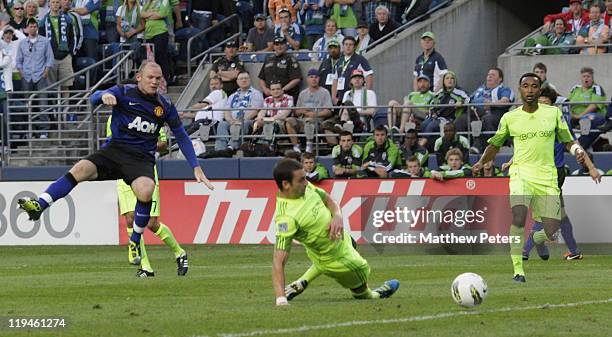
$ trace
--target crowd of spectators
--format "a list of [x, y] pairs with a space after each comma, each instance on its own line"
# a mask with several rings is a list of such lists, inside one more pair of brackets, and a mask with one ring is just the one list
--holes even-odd
[[545, 15], [542, 31], [525, 41], [523, 53], [528, 54], [598, 54], [610, 52], [612, 48], [605, 45], [611, 42], [611, 34], [610, 27], [612, 23], [612, 0], [596, 0], [592, 1], [570, 0], [569, 7], [564, 9], [561, 13]]
[[[485, 73], [482, 85], [470, 92], [460, 86], [456, 72], [448, 69], [444, 56], [436, 50], [436, 36], [432, 31], [421, 34], [421, 53], [415, 56], [413, 89], [401, 100], [390, 100], [388, 109], [375, 108], [379, 103], [373, 87], [375, 74], [367, 59], [356, 51], [365, 39], [330, 18], [309, 13], [325, 7], [325, 3], [307, 2], [309, 7], [304, 12], [297, 6], [274, 9], [280, 25], [270, 31], [263, 15], [258, 15], [249, 35], [262, 37], [267, 34], [273, 41], [247, 41], [246, 49], [252, 51], [257, 43], [261, 49], [273, 49], [273, 54], [266, 57], [258, 76], [261, 92], [249, 86], [249, 73], [237, 69], [242, 66], [240, 59], [230, 59], [238, 47], [231, 41], [225, 45], [225, 59], [216, 60], [236, 67], [233, 78], [239, 73], [244, 74], [246, 83], [237, 90], [228, 88], [227, 95], [240, 95], [249, 91], [264, 100], [248, 101], [239, 106], [252, 108], [252, 113], [228, 116], [221, 133], [229, 139], [228, 125], [233, 124], [240, 134], [262, 134], [266, 146], [273, 148], [282, 142], [294, 154], [306, 153], [313, 180], [326, 176], [383, 177], [417, 176], [441, 179], [472, 175], [468, 155], [481, 153], [497, 127], [503, 114], [519, 105], [511, 84], [504, 83], [504, 73], [500, 68], [492, 67]], [[587, 129], [578, 139], [584, 148], [590, 148], [598, 138], [601, 132], [588, 132], [597, 129], [604, 132], [612, 128], [612, 105], [598, 104], [563, 104], [567, 102], [607, 100], [603, 88], [594, 82], [594, 70], [586, 67], [580, 71], [579, 83], [563, 97], [548, 80], [546, 65], [539, 63], [532, 69], [543, 80], [543, 87], [555, 92], [555, 102], [565, 111], [574, 130]], [[300, 62], [295, 54], [286, 53], [300, 35], [296, 30], [302, 13], [310, 14], [310, 21], [323, 18], [321, 30], [310, 30], [309, 42], [321, 66], [305, 71], [307, 76], [302, 79]], [[379, 38], [372, 32], [374, 27], [383, 33], [394, 11], [377, 1], [377, 6], [368, 5], [362, 13], [374, 21], [368, 26], [367, 21], [358, 24], [360, 29], [369, 30], [366, 44]], [[313, 149], [313, 129], [318, 133], [326, 133], [325, 143], [319, 152], [332, 154], [336, 161], [331, 174], [321, 172], [322, 166], [310, 162]], [[216, 150], [230, 150], [233, 154], [242, 147], [236, 136], [230, 143], [224, 140]], [[488, 162], [480, 176], [503, 176], [502, 170]], [[210, 76], [230, 80], [214, 68]], [[435, 167], [428, 167], [430, 155], [435, 157]], [[235, 109], [237, 103], [228, 101], [227, 108]], [[265, 136], [267, 124], [272, 135]], [[370, 133], [365, 136], [353, 136], [361, 133]], [[299, 109], [286, 109], [295, 106]]]

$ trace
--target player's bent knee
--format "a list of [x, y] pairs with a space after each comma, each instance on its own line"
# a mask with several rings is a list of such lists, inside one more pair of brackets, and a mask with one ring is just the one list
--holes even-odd
[[97, 178], [97, 169], [96, 165], [92, 162], [86, 159], [82, 159], [73, 166], [68, 172], [73, 176], [77, 183], [84, 181], [92, 180]]
[[152, 200], [152, 196], [154, 192], [155, 186], [155, 182], [151, 178], [147, 177], [140, 177], [132, 182], [131, 186], [134, 193], [139, 201], [144, 202], [149, 202]]

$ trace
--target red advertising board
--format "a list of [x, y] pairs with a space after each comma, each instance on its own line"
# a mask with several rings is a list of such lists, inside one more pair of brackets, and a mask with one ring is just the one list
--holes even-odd
[[[161, 221], [170, 227], [178, 241], [182, 243], [231, 244], [262, 244], [274, 242], [273, 218], [275, 210], [275, 197], [277, 190], [274, 180], [227, 180], [214, 182], [215, 190], [210, 192], [203, 185], [190, 181], [161, 181]], [[457, 179], [441, 182], [422, 179], [389, 179], [325, 180], [318, 185], [327, 191], [341, 206], [346, 228], [350, 228], [353, 237], [359, 239], [361, 229], [367, 219], [362, 219], [363, 214], [369, 214], [367, 202], [363, 197], [372, 196], [387, 196], [391, 197], [410, 196], [445, 196], [450, 195], [461, 196], [496, 195], [501, 196], [508, 195], [508, 180], [504, 178], [483, 178], [479, 179]], [[121, 218], [119, 223], [120, 243], [126, 243], [125, 221]], [[162, 243], [150, 233], [146, 233], [147, 243], [156, 244]], [[495, 208], [510, 211], [505, 204]], [[507, 228], [508, 223], [499, 223], [503, 228]], [[500, 228], [492, 231], [498, 233]]]

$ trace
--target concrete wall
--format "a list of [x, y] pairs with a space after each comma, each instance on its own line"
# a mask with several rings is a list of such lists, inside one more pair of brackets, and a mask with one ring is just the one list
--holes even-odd
[[507, 83], [511, 84], [513, 89], [518, 87], [518, 81], [522, 73], [531, 72], [534, 64], [541, 62], [545, 64], [548, 70], [547, 75], [548, 80], [555, 86], [560, 94], [564, 96], [568, 95], [571, 88], [575, 85], [580, 84], [580, 76], [579, 72], [582, 67], [587, 66], [592, 67], [594, 71], [595, 82], [601, 85], [608, 96], [612, 93], [612, 54], [604, 54], [602, 55], [555, 55], [533, 56], [519, 56], [501, 55], [498, 59], [498, 64], [505, 74]]
[[522, 19], [519, 8], [525, 2], [517, 1], [515, 6], [508, 7], [508, 1], [501, 7], [502, 0], [456, 0], [448, 7], [434, 13], [429, 20], [417, 24], [399, 34], [397, 38], [389, 40], [366, 55], [375, 71], [375, 88], [379, 103], [385, 104], [390, 99], [400, 99], [412, 91], [413, 71], [416, 58], [422, 51], [420, 44], [420, 35], [426, 31], [433, 31], [437, 38], [436, 50], [443, 55], [450, 69], [457, 73], [459, 85], [471, 93], [484, 81], [488, 67], [496, 66], [498, 55], [504, 52], [506, 47], [531, 31], [531, 26]]

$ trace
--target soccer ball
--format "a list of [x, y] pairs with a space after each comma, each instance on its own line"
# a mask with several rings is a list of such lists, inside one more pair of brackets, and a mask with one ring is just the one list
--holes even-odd
[[451, 294], [455, 302], [460, 305], [466, 307], [472, 307], [481, 304], [486, 297], [487, 293], [487, 285], [483, 278], [479, 275], [474, 273], [463, 273], [456, 277], [453, 282], [451, 288]]

